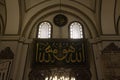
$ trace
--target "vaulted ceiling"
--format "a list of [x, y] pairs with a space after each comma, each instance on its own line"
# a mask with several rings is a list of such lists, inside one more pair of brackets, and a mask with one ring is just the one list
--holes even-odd
[[109, 35], [112, 36], [116, 36], [120, 34], [120, 0], [0, 0], [0, 33], [3, 35], [14, 35], [28, 37], [36, 22], [38, 22], [38, 21], [46, 18], [57, 13], [61, 12], [67, 15], [73, 16], [79, 19], [84, 23], [87, 25], [86, 30], [93, 38], [96, 37]]

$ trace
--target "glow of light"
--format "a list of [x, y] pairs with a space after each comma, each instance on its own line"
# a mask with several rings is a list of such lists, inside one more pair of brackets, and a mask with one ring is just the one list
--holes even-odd
[[45, 80], [76, 80], [75, 79], [74, 77], [68, 78], [70, 77], [60, 76], [59, 78], [56, 76], [52, 77], [51, 75], [50, 78], [50, 79], [47, 77], [46, 76]]
[[46, 77], [45, 80], [48, 80], [48, 77]]
[[51, 75], [50, 80], [52, 80], [52, 76]]

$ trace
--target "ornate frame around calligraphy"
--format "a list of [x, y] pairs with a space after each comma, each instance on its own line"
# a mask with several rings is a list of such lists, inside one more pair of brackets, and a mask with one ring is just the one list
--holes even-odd
[[54, 67], [58, 66], [56, 67], [68, 66], [66, 67], [70, 66], [68, 67], [73, 66], [73, 67], [76, 66], [85, 66], [87, 65], [88, 67], [88, 59], [87, 61], [88, 57], [87, 59], [88, 55], [87, 57], [88, 52], [86, 51], [88, 51], [87, 46], [87, 40], [85, 39], [74, 39], [76, 40], [70, 39], [38, 39], [34, 40], [34, 58], [33, 62], [35, 67], [35, 65], [48, 66], [53, 66], [51, 67], [56, 66]]

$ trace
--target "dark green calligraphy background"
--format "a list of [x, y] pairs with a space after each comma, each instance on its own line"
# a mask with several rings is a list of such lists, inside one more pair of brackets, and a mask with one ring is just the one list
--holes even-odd
[[66, 64], [71, 65], [75, 64], [73, 65], [78, 65], [86, 63], [86, 56], [87, 52], [86, 49], [87, 51], [86, 46], [86, 42], [87, 41], [78, 39], [76, 40], [71, 40], [63, 39], [65, 40], [61, 39], [63, 40], [57, 39], [47, 40], [43, 39], [45, 40], [40, 39], [42, 40], [37, 40], [35, 43], [35, 62], [43, 65], [59, 65]]

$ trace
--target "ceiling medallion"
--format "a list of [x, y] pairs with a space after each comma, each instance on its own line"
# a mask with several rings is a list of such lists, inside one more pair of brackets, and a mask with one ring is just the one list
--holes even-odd
[[58, 26], [58, 27], [62, 27], [67, 24], [67, 20], [68, 21], [66, 16], [62, 14], [57, 14], [54, 18], [53, 20], [54, 24]]

